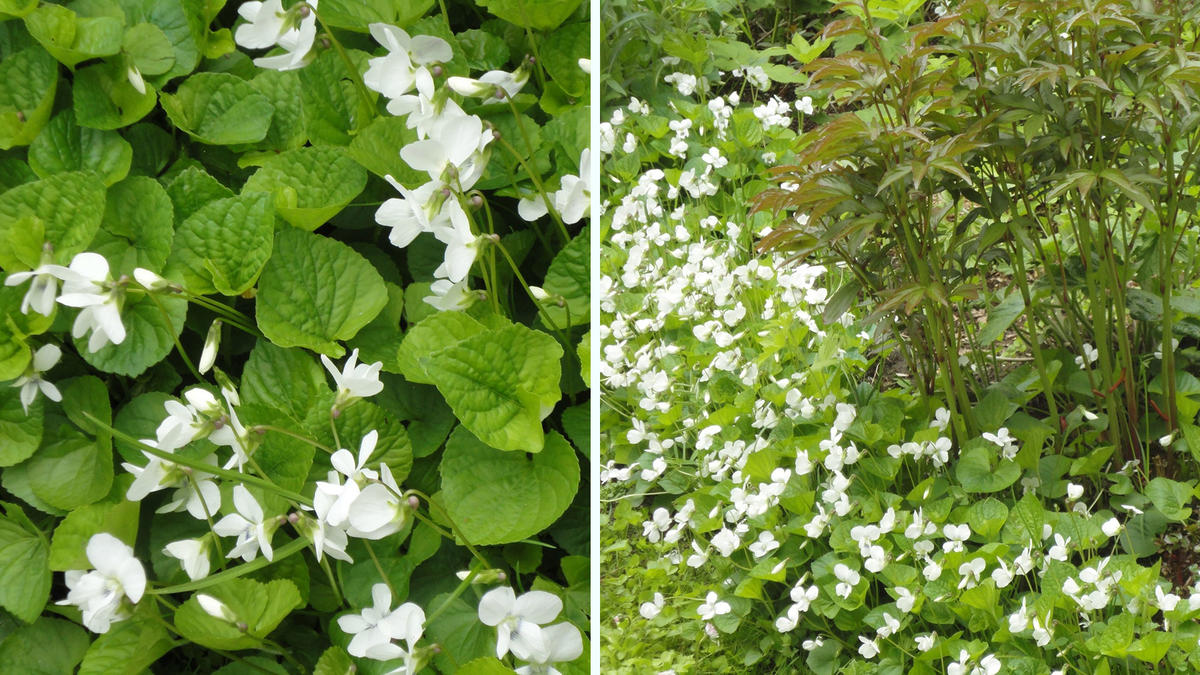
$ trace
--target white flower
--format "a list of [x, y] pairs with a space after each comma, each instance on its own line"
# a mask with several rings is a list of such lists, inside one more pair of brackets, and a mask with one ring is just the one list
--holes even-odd
[[649, 620], [658, 616], [662, 609], [665, 601], [664, 596], [659, 592], [655, 592], [653, 601], [649, 601], [641, 604], [639, 608], [639, 612], [645, 619]]
[[227, 622], [233, 624], [237, 623], [237, 616], [227, 605], [218, 599], [208, 594], [198, 593], [195, 597], [202, 610], [209, 615], [213, 617]]
[[159, 448], [170, 452], [188, 444], [198, 437], [206, 434], [211, 428], [209, 418], [221, 416], [222, 409], [215, 396], [205, 389], [193, 388], [183, 393], [187, 405], [171, 399], [163, 403], [168, 415], [159, 425], [156, 430], [156, 441]]
[[264, 515], [261, 507], [248, 490], [243, 485], [239, 484], [233, 488], [233, 499], [237, 513], [228, 515], [223, 518], [214, 525], [213, 531], [220, 536], [237, 536], [236, 546], [227, 553], [227, 558], [240, 557], [247, 562], [253, 560], [261, 549], [267, 560], [273, 559], [273, 551], [270, 540], [278, 524], [275, 518], [264, 521]]
[[91, 537], [86, 547], [86, 554], [90, 563], [96, 568], [92, 571], [73, 570], [65, 572], [65, 581], [69, 590], [67, 598], [56, 603], [60, 605], [72, 604], [80, 608], [84, 626], [96, 633], [106, 633], [112, 623], [129, 617], [131, 611], [122, 603], [125, 598], [136, 604], [145, 592], [146, 578], [143, 566], [133, 553], [133, 549], [111, 534], [99, 533]]
[[256, 66], [283, 71], [296, 69], [305, 66], [311, 59], [310, 53], [316, 37], [316, 12], [317, 0], [309, 0], [305, 3], [298, 3], [286, 12], [282, 8], [280, 0], [266, 0], [265, 2], [251, 1], [240, 5], [237, 13], [248, 22], [239, 26], [234, 35], [235, 42], [244, 48], [253, 49], [268, 49], [276, 45], [286, 50], [283, 54], [257, 58], [253, 61]]
[[918, 651], [922, 652], [926, 652], [933, 648], [937, 636], [936, 631], [928, 634], [915, 636], [915, 641]]
[[711, 540], [711, 545], [719, 550], [722, 556], [728, 557], [740, 546], [740, 541], [736, 533], [726, 528], [722, 528]]
[[62, 401], [62, 395], [56, 386], [42, 378], [42, 373], [53, 367], [61, 357], [61, 350], [56, 344], [45, 344], [33, 353], [30, 365], [26, 370], [11, 386], [20, 388], [19, 397], [25, 413], [28, 414], [29, 407], [34, 401], [39, 390], [50, 400], [57, 402]]
[[1084, 489], [1082, 485], [1069, 482], [1067, 486], [1067, 498], [1072, 501], [1080, 499], [1083, 495]]
[[120, 304], [123, 292], [115, 287], [109, 275], [109, 264], [101, 254], [85, 252], [75, 256], [63, 275], [63, 293], [56, 299], [60, 304], [81, 309], [72, 327], [72, 337], [79, 338], [92, 331], [88, 344], [88, 352], [95, 352], [110, 343], [121, 344], [127, 335], [120, 316]]
[[466, 113], [451, 100], [446, 102], [440, 114], [423, 128], [427, 138], [406, 144], [400, 151], [401, 158], [415, 170], [426, 172], [432, 180], [444, 181], [461, 191], [469, 190], [482, 174], [487, 165], [484, 150], [494, 137], [493, 131], [484, 128], [481, 118]]
[[465, 279], [477, 256], [479, 249], [480, 238], [473, 233], [468, 222], [464, 221], [456, 223], [454, 227], [439, 228], [434, 231], [434, 236], [440, 241], [446, 245], [443, 262], [434, 272], [435, 277], [448, 279], [451, 283], [457, 283]]
[[449, 191], [446, 185], [439, 180], [432, 180], [413, 190], [409, 190], [390, 176], [384, 176], [401, 194], [401, 198], [390, 198], [383, 203], [376, 212], [374, 220], [382, 226], [391, 228], [388, 241], [400, 248], [407, 247], [422, 232], [432, 233], [442, 229], [469, 226], [468, 218], [460, 203]]
[[164, 547], [164, 554], [179, 559], [184, 570], [192, 581], [207, 577], [210, 571], [210, 561], [208, 555], [208, 537], [202, 537], [197, 539], [188, 539], [171, 542]]
[[764, 531], [759, 534], [757, 541], [748, 546], [755, 558], [759, 558], [763, 557], [772, 551], [780, 547], [780, 543], [776, 541], [773, 534], [769, 531]]
[[1103, 533], [1107, 536], [1111, 537], [1116, 535], [1120, 530], [1121, 526], [1118, 520], [1114, 517], [1104, 522], [1101, 526]]
[[728, 602], [720, 600], [716, 592], [710, 591], [707, 595], [705, 601], [696, 609], [702, 620], [708, 621], [716, 616], [726, 614], [730, 612], [732, 608]]
[[[369, 25], [370, 32], [377, 42], [389, 50], [387, 56], [371, 58], [368, 62], [368, 69], [362, 77], [366, 86], [390, 99], [396, 99], [409, 92], [415, 87], [422, 96], [428, 99], [434, 97], [434, 83], [428, 66], [441, 62], [449, 62], [453, 57], [452, 47], [446, 41], [436, 37], [425, 35], [411, 36], [401, 28], [383, 23], [374, 23]], [[389, 104], [388, 111], [395, 115], [403, 114]]]
[[402, 492], [395, 480], [387, 464], [380, 464], [381, 481], [372, 483], [363, 488], [350, 505], [347, 515], [348, 534], [355, 537], [377, 540], [399, 531], [407, 524], [411, 508], [406, 500], [401, 499]]
[[856, 585], [860, 582], [861, 578], [860, 574], [855, 570], [842, 563], [837, 563], [834, 568], [834, 572], [835, 576], [839, 581], [835, 588], [835, 593], [842, 598], [848, 598], [853, 592]]
[[1181, 597], [1173, 593], [1164, 593], [1161, 586], [1155, 586], [1156, 605], [1163, 611], [1168, 612], [1174, 610], [1180, 601]]
[[[387, 584], [379, 583], [372, 587], [373, 606], [364, 608], [360, 614], [344, 615], [338, 618], [338, 626], [347, 633], [354, 635], [346, 650], [353, 656], [382, 660], [409, 657], [413, 644], [422, 636], [425, 615], [422, 609], [414, 603], [404, 603], [394, 611], [390, 609], [392, 597]], [[408, 652], [390, 641], [394, 639], [402, 639], [408, 643]]]
[[560, 183], [560, 188], [554, 195], [555, 207], [565, 224], [573, 224], [586, 217], [590, 209], [590, 177], [591, 173], [590, 158], [590, 148], [585, 148], [581, 153], [579, 166], [580, 172], [579, 176], [571, 175], [563, 176]]
[[430, 286], [431, 295], [423, 297], [423, 301], [441, 311], [461, 311], [470, 307], [477, 298], [477, 294], [471, 291], [468, 285], [469, 280], [465, 278], [455, 284], [447, 279], [437, 279]]
[[857, 652], [864, 658], [869, 659], [873, 658], [879, 654], [880, 650], [876, 639], [870, 639], [870, 640], [863, 636], [859, 636], [858, 638], [861, 644]]
[[1083, 355], [1075, 357], [1074, 361], [1080, 368], [1084, 368], [1091, 363], [1095, 363], [1098, 359], [1098, 350], [1089, 343], [1085, 343], [1083, 346]]
[[1001, 449], [1001, 455], [1006, 459], [1010, 460], [1015, 457], [1018, 446], [1015, 438], [1011, 436], [1007, 427], [1001, 427], [995, 434], [988, 432], [983, 432], [982, 437], [996, 445]]
[[517, 659], [542, 663], [550, 659], [550, 648], [540, 626], [553, 620], [562, 611], [562, 601], [556, 595], [543, 591], [530, 591], [518, 597], [510, 587], [500, 587], [487, 592], [480, 600], [478, 611], [480, 620], [486, 625], [497, 627], [496, 655], [500, 659], [510, 650]]
[[333, 407], [340, 408], [350, 401], [360, 398], [370, 397], [382, 391], [383, 386], [379, 379], [379, 374], [382, 367], [382, 362], [377, 362], [370, 364], [357, 364], [358, 351], [356, 347], [345, 362], [341, 371], [338, 371], [333, 362], [324, 353], [320, 357], [322, 362], [334, 379], [337, 390], [337, 396]]
[[64, 266], [50, 264], [44, 264], [33, 270], [17, 272], [8, 275], [5, 281], [5, 286], [14, 286], [32, 278], [32, 284], [23, 299], [20, 310], [23, 314], [27, 314], [30, 309], [44, 316], [49, 316], [53, 311], [59, 280], [69, 273]]
[[1032, 635], [1038, 647], [1044, 647], [1050, 642], [1053, 632], [1050, 623], [1050, 613], [1047, 614], [1044, 620], [1035, 616], [1032, 621], [1033, 625], [1033, 630]]
[[[464, 96], [484, 98], [483, 104], [498, 102], [517, 94], [529, 78], [530, 68], [523, 64], [512, 72], [497, 70], [488, 71], [477, 79], [456, 76], [447, 78], [446, 84], [454, 91]], [[505, 94], [503, 98], [497, 95], [501, 93]]]
[[542, 628], [542, 636], [545, 646], [544, 650], [538, 650], [539, 654], [544, 652], [547, 656], [543, 660], [530, 659], [534, 663], [516, 668], [515, 672], [519, 675], [562, 675], [549, 664], [570, 662], [582, 655], [583, 649], [582, 636], [578, 628], [568, 622], [561, 622]]

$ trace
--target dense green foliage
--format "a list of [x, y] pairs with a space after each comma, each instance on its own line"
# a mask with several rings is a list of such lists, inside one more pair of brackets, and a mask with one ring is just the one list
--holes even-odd
[[[807, 29], [781, 39], [770, 8], [732, 20], [727, 8], [688, 6], [692, 21], [659, 39], [657, 82], [621, 79], [609, 100], [604, 188], [602, 496], [606, 504], [603, 550], [604, 663], [615, 672], [744, 671], [1024, 673], [1192, 671], [1200, 665], [1193, 512], [1199, 451], [1196, 363], [1196, 147], [1196, 3], [849, 2], [811, 16]], [[681, 48], [691, 40], [716, 42], [710, 55]], [[632, 3], [617, 12], [630, 26], [644, 20]], [[773, 34], [780, 44], [759, 44], [752, 36]], [[747, 44], [728, 46], [757, 23]]]
[[588, 328], [588, 143], [587, 6], [576, 0], [548, 0], [537, 13], [512, 0], [294, 3], [179, 0], [0, 1], [0, 385], [0, 671], [28, 673], [513, 673], [586, 672], [588, 572], [588, 395], [580, 356]]

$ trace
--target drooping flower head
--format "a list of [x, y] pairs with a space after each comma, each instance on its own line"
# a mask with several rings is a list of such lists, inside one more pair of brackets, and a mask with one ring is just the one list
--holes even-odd
[[129, 617], [131, 613], [125, 598], [136, 605], [144, 593], [146, 582], [145, 572], [141, 563], [134, 555], [133, 549], [111, 534], [99, 533], [92, 536], [86, 547], [86, 556], [95, 569], [91, 571], [73, 570], [65, 572], [65, 580], [69, 591], [66, 599], [58, 601], [59, 606], [69, 604], [78, 606], [81, 611], [83, 624], [95, 633], [106, 633], [112, 623]]

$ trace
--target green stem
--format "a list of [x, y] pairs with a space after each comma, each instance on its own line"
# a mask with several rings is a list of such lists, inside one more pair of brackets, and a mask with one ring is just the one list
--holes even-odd
[[276, 432], [304, 442], [324, 451], [330, 455], [335, 451], [326, 446], [303, 435], [278, 427], [270, 425], [256, 425], [247, 430], [249, 431], [258, 430]]
[[365, 84], [357, 67], [350, 58], [348, 53], [318, 12], [317, 17], [323, 30], [328, 37], [332, 45], [347, 68], [355, 85], [356, 89], [366, 105], [367, 110], [373, 115], [375, 111], [375, 102]]
[[544, 201], [548, 211], [552, 216], [565, 243], [570, 242], [570, 235], [556, 210], [540, 177], [526, 162], [521, 155], [502, 135], [495, 140], [514, 157], [530, 177]]
[[363, 543], [374, 565], [382, 580], [387, 587], [393, 598], [398, 597], [389, 577], [385, 572], [379, 560], [370, 543], [370, 540], [364, 539]]
[[308, 539], [299, 538], [291, 541], [279, 548], [275, 548], [272, 560], [261, 557], [202, 579], [160, 588], [148, 588], [145, 593], [153, 595], [166, 595], [193, 591], [211, 587], [230, 579], [237, 578], [263, 568], [275, 562], [291, 556], [309, 546]]
[[187, 367], [198, 381], [204, 381], [203, 377], [186, 353], [179, 339], [179, 331], [175, 331], [171, 320], [160, 300], [157, 298], [155, 293], [147, 292], [146, 295], [154, 302], [167, 326], [173, 340], [175, 348], [181, 358]]
[[454, 600], [461, 596], [470, 585], [472, 581], [478, 574], [478, 570], [471, 570], [468, 575], [442, 603], [427, 616], [426, 621], [427, 626], [437, 617], [447, 609]]
[[114, 428], [100, 420], [86, 410], [81, 413], [98, 426], [106, 430], [116, 438], [135, 446], [145, 453], [175, 464], [202, 471], [206, 473], [257, 487], [303, 505], [312, 506], [311, 500], [297, 493], [282, 488], [267, 480], [248, 474], [226, 469], [184, 456], [170, 452], [142, 443], [139, 439]]
[[[427, 494], [415, 489], [405, 491], [405, 495], [414, 495], [424, 500], [431, 510], [435, 508], [450, 526], [454, 534], [480, 563], [486, 568], [492, 568], [491, 563], [472, 545], [467, 537], [461, 532], [447, 512], [439, 505], [434, 502]], [[437, 525], [414, 509], [414, 514], [420, 519], [437, 529]]]

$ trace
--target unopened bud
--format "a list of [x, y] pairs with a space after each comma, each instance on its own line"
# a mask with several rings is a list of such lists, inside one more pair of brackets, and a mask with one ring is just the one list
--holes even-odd
[[335, 406], [331, 408], [331, 416], [334, 420], [340, 418], [343, 410], [339, 407]]
[[240, 621], [236, 623], [236, 627], [240, 632], [244, 633], [248, 631], [248, 625], [244, 622]]
[[503, 100], [508, 96], [506, 90], [501, 87], [496, 87], [493, 96], [495, 98]]
[[441, 77], [444, 73], [444, 68], [440, 65], [434, 65], [430, 70], [433, 77]]
[[260, 436], [267, 434], [267, 429], [263, 426], [260, 425], [253, 428], [254, 433]]
[[420, 506], [420, 502], [418, 498], [414, 495], [410, 495], [407, 501], [410, 508], [416, 509]]
[[297, 14], [302, 18], [306, 18], [310, 15], [312, 10], [308, 4], [302, 2], [297, 8]]
[[290, 524], [294, 525], [298, 523], [301, 519], [301, 515], [297, 512], [292, 512], [287, 515], [287, 520]]
[[330, 40], [326, 37], [322, 37], [320, 42], [322, 49], [329, 49], [331, 45]]
[[224, 427], [228, 419], [223, 415], [222, 416], [212, 421], [214, 429], [220, 429]]
[[202, 610], [211, 616], [232, 623], [237, 622], [238, 629], [244, 632], [246, 630], [244, 622], [238, 622], [236, 617], [230, 608], [221, 601], [213, 596], [201, 593], [196, 595], [195, 597]]
[[480, 208], [483, 204], [483, 199], [480, 195], [476, 194], [471, 196], [470, 201], [470, 205], [476, 209]]
[[452, 191], [447, 187], [443, 187], [440, 191], [442, 196], [446, 198], [448, 198], [452, 195]]
[[220, 319], [216, 319], [210, 326], [202, 351], [197, 368], [199, 373], [206, 373], [214, 364], [221, 337], [221, 331], [222, 323]]
[[[505, 573], [499, 569], [484, 569], [477, 572], [471, 579], [471, 584], [476, 585], [485, 585], [494, 584], [504, 580]], [[468, 570], [456, 572], [456, 576], [464, 582], [472, 573]]]

